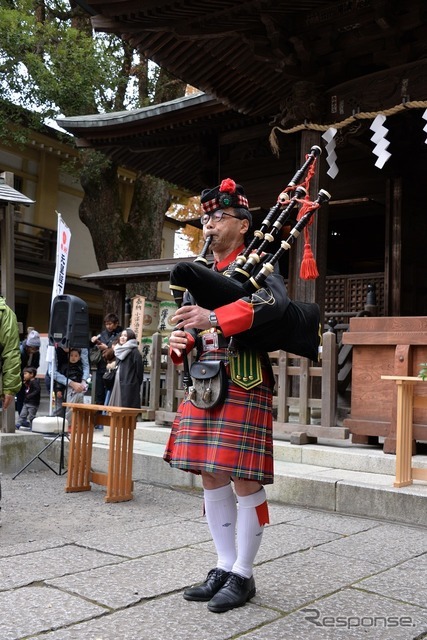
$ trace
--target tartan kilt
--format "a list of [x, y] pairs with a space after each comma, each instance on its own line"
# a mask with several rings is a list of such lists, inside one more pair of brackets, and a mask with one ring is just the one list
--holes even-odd
[[222, 404], [210, 410], [197, 409], [187, 398], [183, 400], [177, 412], [163, 458], [173, 467], [199, 474], [203, 471], [208, 473], [227, 472], [238, 478], [257, 481], [261, 484], [273, 484], [272, 400], [272, 394], [268, 373], [263, 369], [263, 382], [250, 390], [244, 390], [229, 380], [226, 401]]

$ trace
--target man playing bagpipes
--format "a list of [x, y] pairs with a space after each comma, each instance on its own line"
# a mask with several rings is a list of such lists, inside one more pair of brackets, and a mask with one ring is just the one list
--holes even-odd
[[[170, 355], [176, 364], [183, 362], [183, 356], [196, 348], [197, 377], [218, 372], [214, 366], [219, 360], [226, 366], [225, 397], [213, 400], [218, 403], [211, 407], [212, 394], [216, 391], [213, 383], [192, 377], [191, 384], [178, 410], [164, 456], [171, 466], [202, 475], [205, 513], [217, 553], [217, 562], [203, 583], [185, 590], [184, 599], [195, 601], [206, 601], [209, 611], [220, 613], [241, 606], [254, 597], [256, 591], [253, 573], [253, 564], [261, 543], [264, 525], [270, 522], [264, 486], [273, 482], [272, 401], [274, 381], [268, 354], [251, 335], [260, 335], [275, 322], [286, 328], [282, 321], [285, 311], [291, 305], [283, 279], [276, 269], [266, 277], [264, 285], [253, 293], [247, 294], [241, 284], [222, 274], [232, 272], [234, 262], [244, 249], [252, 221], [247, 199], [241, 186], [226, 178], [217, 188], [203, 191], [201, 195], [203, 236], [209, 238], [214, 261], [212, 270], [196, 263], [180, 263], [171, 275], [171, 290], [175, 293], [185, 289], [192, 295], [177, 311], [173, 319], [177, 326], [170, 336]], [[318, 324], [317, 305], [315, 310], [314, 327]]]

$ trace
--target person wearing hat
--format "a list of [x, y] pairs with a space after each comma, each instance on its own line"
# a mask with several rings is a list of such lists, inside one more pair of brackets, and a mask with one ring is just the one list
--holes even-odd
[[23, 372], [26, 367], [33, 367], [37, 370], [40, 365], [40, 350], [41, 342], [39, 333], [34, 329], [28, 332], [26, 340], [25, 338], [20, 345], [21, 363], [21, 373], [22, 385], [16, 396], [16, 411], [20, 414], [23, 407], [26, 395], [26, 389], [23, 378]]
[[[255, 325], [260, 326], [275, 315], [279, 316], [287, 298], [283, 280], [277, 274], [268, 276], [264, 287], [255, 294], [216, 308], [202, 308], [194, 299], [179, 308], [172, 320], [176, 323], [169, 340], [171, 358], [177, 364], [182, 362], [182, 351], [189, 352], [196, 346], [198, 361], [223, 359], [229, 378], [224, 402], [210, 409], [196, 408], [187, 393], [177, 412], [163, 457], [171, 466], [202, 475], [205, 513], [217, 553], [216, 566], [210, 570], [205, 581], [184, 591], [184, 598], [189, 601], [204, 601], [211, 612], [220, 613], [246, 604], [256, 593], [253, 571], [254, 561], [260, 545], [265, 524], [269, 522], [268, 507], [264, 486], [273, 483], [272, 398], [274, 379], [268, 354], [257, 350], [256, 343], [252, 349], [238, 347], [238, 334]], [[203, 235], [205, 239], [210, 236], [214, 262], [213, 269], [223, 273], [244, 250], [252, 220], [247, 199], [241, 186], [228, 178], [215, 188], [203, 191], [201, 195]], [[232, 335], [236, 340], [235, 349], [229, 350]]]

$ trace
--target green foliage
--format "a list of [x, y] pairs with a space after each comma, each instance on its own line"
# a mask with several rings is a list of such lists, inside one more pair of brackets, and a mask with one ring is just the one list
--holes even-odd
[[16, 146], [22, 148], [28, 141], [28, 131], [40, 131], [44, 130], [43, 118], [37, 113], [29, 112], [17, 107], [9, 102], [0, 100], [0, 138], [3, 144]]
[[[30, 122], [33, 115], [38, 121], [38, 126], [48, 117], [54, 120], [60, 116], [79, 116], [148, 106], [154, 102], [173, 99], [184, 95], [185, 84], [170, 77], [134, 51], [130, 44], [113, 35], [93, 33], [89, 16], [72, 2], [61, 0], [0, 0], [0, 135], [16, 136], [13, 142], [25, 141], [25, 129], [35, 129]], [[170, 204], [169, 189], [162, 181], [152, 182], [145, 176], [139, 176], [135, 179], [133, 196], [127, 223], [122, 208], [116, 165], [107, 157], [96, 150], [84, 149], [78, 153], [78, 159], [72, 159], [73, 167], [62, 164], [62, 169], [79, 176], [84, 193], [79, 210], [80, 218], [90, 231], [99, 268], [104, 268], [111, 260], [160, 257], [164, 213]], [[112, 302], [106, 292], [105, 297], [105, 312], [110, 311]], [[100, 230], [114, 229], [113, 233], [99, 234]], [[21, 110], [13, 109], [14, 105], [20, 105]], [[151, 294], [155, 296], [155, 282]], [[8, 102], [10, 108], [2, 108]]]
[[124, 45], [119, 37], [92, 33], [88, 16], [79, 16], [71, 10], [69, 3], [61, 0], [40, 2], [29, 0], [18, 0], [12, 3], [0, 0], [0, 97], [33, 110], [38, 110], [47, 116], [54, 117], [61, 114], [69, 116], [111, 111], [125, 106], [125, 98], [122, 105], [117, 105], [116, 98], [120, 92], [125, 96], [129, 80], [129, 75], [123, 67]]
[[101, 183], [104, 172], [111, 167], [111, 160], [104, 154], [93, 149], [83, 150], [81, 154], [83, 162], [83, 166], [80, 166], [80, 176], [82, 184], [86, 185], [93, 182], [93, 186], [98, 187]]
[[418, 374], [418, 377], [422, 379], [424, 382], [427, 378], [427, 363], [420, 363], [421, 368]]

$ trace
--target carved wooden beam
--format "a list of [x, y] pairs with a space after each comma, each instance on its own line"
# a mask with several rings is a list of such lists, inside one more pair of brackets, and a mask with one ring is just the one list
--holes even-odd
[[326, 121], [340, 121], [358, 112], [380, 111], [385, 110], [409, 101], [427, 101], [427, 60], [419, 60], [419, 61], [368, 75], [355, 79], [329, 89], [326, 93], [329, 104], [326, 110]]

